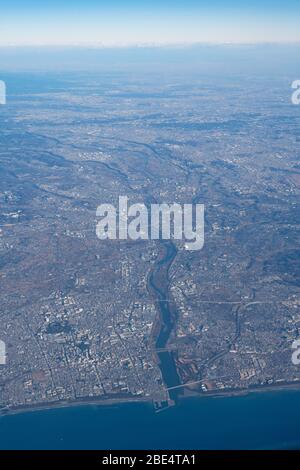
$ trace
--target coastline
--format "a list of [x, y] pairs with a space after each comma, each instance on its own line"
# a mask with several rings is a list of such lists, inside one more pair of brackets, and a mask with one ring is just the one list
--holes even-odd
[[[147, 404], [151, 407], [153, 402], [151, 397], [145, 397], [139, 398], [135, 397], [119, 398], [111, 398], [103, 399], [102, 397], [96, 398], [87, 397], [86, 399], [82, 399], [66, 401], [67, 400], [50, 403], [32, 405], [15, 407], [0, 410], [0, 418], [13, 415], [32, 413], [42, 411], [54, 410], [64, 408], [103, 406], [113, 406], [132, 403], [136, 403]], [[274, 384], [266, 386], [259, 386], [247, 389], [207, 392], [203, 393], [191, 392], [187, 392], [178, 399], [178, 403], [190, 399], [226, 398], [235, 397], [246, 397], [252, 394], [260, 394], [285, 392], [294, 391], [300, 391], [300, 382], [293, 384]], [[166, 410], [174, 406], [169, 406], [163, 410]], [[153, 406], [153, 413], [155, 412]]]

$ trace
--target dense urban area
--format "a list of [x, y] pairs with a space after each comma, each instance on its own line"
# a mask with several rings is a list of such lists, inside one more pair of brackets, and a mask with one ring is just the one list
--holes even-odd
[[[300, 366], [292, 363], [292, 344], [300, 336], [299, 284], [300, 108], [291, 103], [290, 81], [284, 76], [270, 83], [269, 77], [253, 78], [174, 76], [104, 74], [100, 76], [66, 73], [58, 75], [34, 74], [5, 76], [8, 92], [7, 104], [0, 107], [0, 338], [6, 345], [6, 361], [0, 367], [0, 407], [2, 412], [84, 402], [110, 403], [114, 401], [142, 400], [153, 402], [156, 411], [173, 404], [182, 397], [242, 393], [252, 390], [300, 385]], [[104, 202], [117, 206], [119, 196], [128, 196], [130, 203], [199, 203], [205, 205], [205, 242], [202, 251], [189, 251], [178, 240], [99, 240], [96, 235], [96, 208]]]

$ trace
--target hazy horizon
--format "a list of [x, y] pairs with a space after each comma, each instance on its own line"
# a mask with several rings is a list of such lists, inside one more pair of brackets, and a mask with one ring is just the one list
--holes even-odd
[[198, 44], [193, 45], [156, 47], [158, 46], [104, 47], [64, 46], [0, 46], [0, 70], [2, 79], [7, 71], [63, 71], [72, 70], [93, 72], [114, 72], [112, 71], [140, 74], [148, 70], [148, 73], [163, 73], [172, 71], [176, 73], [212, 73], [216, 75], [221, 74], [245, 73], [247, 75], [259, 72], [261, 73], [282, 74], [282, 71], [292, 79], [299, 74], [299, 63], [295, 59], [300, 54], [300, 44], [258, 44], [254, 45], [236, 44]]

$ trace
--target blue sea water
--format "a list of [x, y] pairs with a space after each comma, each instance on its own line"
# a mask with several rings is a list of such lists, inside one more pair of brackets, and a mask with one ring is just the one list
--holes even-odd
[[122, 404], [114, 406], [82, 406], [41, 411], [0, 417], [0, 449], [98, 449], [102, 450], [127, 449], [264, 449], [300, 449], [300, 391], [280, 391], [253, 394], [246, 396], [219, 398], [194, 398], [181, 401], [177, 406], [155, 415], [150, 405], [134, 403]]

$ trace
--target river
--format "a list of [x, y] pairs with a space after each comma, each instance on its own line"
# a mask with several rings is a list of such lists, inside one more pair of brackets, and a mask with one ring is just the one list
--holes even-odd
[[[169, 270], [177, 254], [176, 246], [170, 241], [162, 241], [159, 245], [163, 247], [163, 253], [155, 265], [148, 279], [148, 289], [154, 294], [160, 314], [159, 325], [159, 330], [155, 345], [158, 350], [166, 348], [171, 332], [175, 325], [177, 313], [176, 308], [169, 295]], [[167, 387], [173, 387], [180, 384], [180, 379], [178, 375], [172, 351], [161, 351], [157, 353], [159, 364], [164, 382]], [[180, 392], [178, 389], [170, 391], [169, 395], [172, 400], [176, 401]]]

